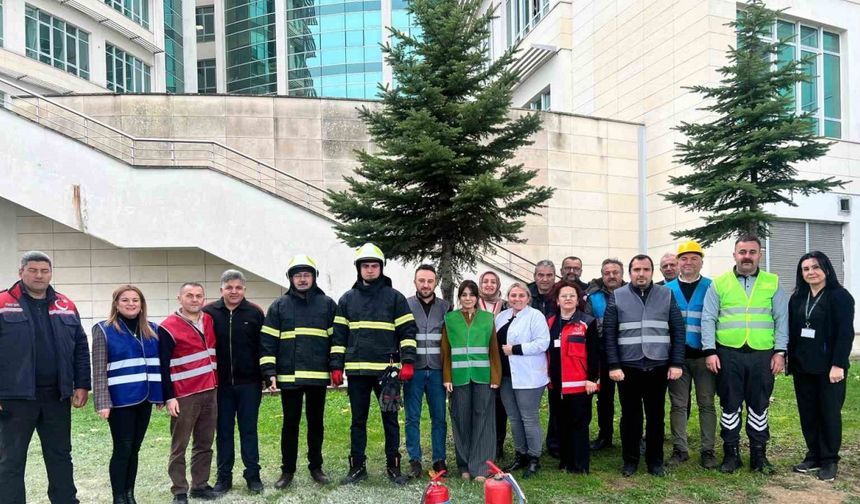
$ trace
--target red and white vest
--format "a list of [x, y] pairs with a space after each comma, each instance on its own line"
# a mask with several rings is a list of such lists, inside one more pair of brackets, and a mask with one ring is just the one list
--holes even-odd
[[204, 329], [203, 335], [189, 322], [177, 314], [172, 314], [161, 323], [161, 327], [169, 333], [175, 342], [175, 347], [171, 357], [169, 370], [176, 398], [183, 397], [213, 389], [217, 387], [216, 341], [213, 321], [210, 315], [200, 312]]
[[[560, 343], [561, 371], [561, 394], [577, 394], [586, 392], [585, 386], [588, 375], [588, 370], [586, 340], [587, 322], [580, 320], [565, 323], [562, 327], [559, 339]], [[555, 315], [548, 320], [548, 326], [553, 326]]]

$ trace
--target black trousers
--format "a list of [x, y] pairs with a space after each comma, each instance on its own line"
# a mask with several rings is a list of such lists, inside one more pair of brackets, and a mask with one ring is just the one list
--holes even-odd
[[592, 415], [592, 396], [584, 393], [563, 395], [558, 406], [559, 413], [558, 426], [560, 457], [562, 465], [576, 472], [588, 472], [590, 467], [589, 428]]
[[648, 467], [661, 466], [663, 462], [663, 452], [666, 392], [668, 385], [667, 373], [668, 365], [646, 370], [630, 367], [623, 367], [624, 380], [618, 383], [621, 407], [621, 418], [620, 423], [622, 443], [622, 458], [625, 463], [638, 464], [640, 456], [640, 446], [643, 428], [643, 407], [644, 411], [646, 448], [645, 457]]
[[498, 459], [501, 455], [504, 443], [506, 438], [508, 417], [501, 398], [500, 389], [494, 389], [495, 405], [496, 447], [497, 452], [495, 458]]
[[841, 446], [842, 430], [841, 410], [846, 396], [846, 380], [835, 383], [830, 383], [828, 373], [816, 374], [794, 373], [794, 384], [802, 432], [806, 442], [807, 450], [806, 459], [825, 464], [839, 461], [839, 451]]
[[611, 443], [613, 438], [614, 428], [614, 418], [615, 396], [616, 383], [609, 378], [608, 364], [605, 362], [601, 362], [600, 377], [600, 389], [597, 394], [597, 412], [599, 433], [597, 437]]
[[[381, 386], [377, 376], [368, 376], [356, 375], [348, 377], [348, 394], [352, 413], [351, 428], [351, 455], [356, 464], [362, 464], [366, 459], [365, 453], [367, 444], [367, 421], [370, 407], [371, 393], [375, 396], [378, 402], [381, 392]], [[381, 412], [385, 441], [385, 453], [388, 460], [399, 456], [400, 432], [397, 412]]]
[[150, 421], [152, 406], [150, 402], [143, 402], [136, 405], [115, 408], [111, 408], [108, 420], [113, 442], [113, 449], [109, 467], [109, 473], [113, 495], [121, 495], [135, 487], [138, 464], [138, 455]]
[[774, 377], [770, 369], [772, 351], [746, 351], [725, 347], [717, 347], [717, 354], [720, 360], [721, 368], [717, 378], [717, 391], [722, 409], [720, 421], [721, 427], [721, 436], [725, 445], [737, 445], [740, 440], [741, 413], [744, 402], [747, 407], [746, 431], [751, 446], [765, 446], [769, 438], [768, 410], [770, 397], [774, 386]]
[[232, 473], [235, 461], [235, 451], [234, 432], [236, 423], [238, 423], [241, 456], [244, 466], [243, 476], [247, 480], [258, 480], [260, 475], [258, 436], [257, 426], [262, 393], [261, 383], [248, 384], [234, 385], [223, 384], [217, 388], [217, 406], [218, 410], [216, 447], [217, 479], [225, 481], [232, 481]]
[[71, 406], [70, 399], [59, 401], [59, 391], [39, 391], [36, 400], [4, 400], [0, 402], [3, 409], [0, 413], [0, 500], [5, 504], [24, 504], [26, 499], [25, 484], [25, 469], [28, 449], [34, 430], [39, 434], [48, 480], [48, 497], [51, 504], [78, 504], [73, 477], [73, 468], [71, 454]]
[[546, 441], [546, 447], [548, 452], [557, 452], [560, 448], [559, 424], [560, 411], [562, 407], [562, 397], [560, 383], [554, 383], [552, 388], [548, 390], [548, 404], [549, 408]]
[[283, 424], [281, 432], [282, 473], [292, 473], [296, 471], [299, 432], [303, 403], [303, 398], [306, 406], [305, 413], [307, 424], [307, 432], [306, 437], [308, 466], [309, 470], [320, 469], [323, 463], [322, 448], [324, 437], [324, 416], [326, 396], [326, 386], [303, 386], [281, 390], [281, 400], [283, 415]]

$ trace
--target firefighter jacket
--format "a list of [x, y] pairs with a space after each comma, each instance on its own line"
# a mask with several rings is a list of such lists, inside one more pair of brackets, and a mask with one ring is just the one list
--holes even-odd
[[[0, 399], [17, 399], [34, 400], [36, 391], [36, 355], [33, 317], [25, 300], [21, 299], [24, 294], [20, 280], [8, 290], [0, 292]], [[72, 396], [73, 389], [91, 389], [91, 373], [88, 343], [74, 302], [48, 286], [47, 297], [49, 304], [48, 313], [56, 350], [60, 399], [64, 400]]]
[[367, 286], [360, 278], [350, 290], [345, 293], [338, 302], [337, 314], [334, 320], [334, 345], [339, 348], [345, 348], [345, 354], [331, 353], [331, 369], [345, 369], [348, 374], [377, 376], [391, 363], [414, 363], [416, 355], [416, 339], [417, 329], [412, 312], [404, 296], [398, 291], [392, 288], [390, 278], [383, 276]]
[[304, 386], [327, 386], [330, 381], [330, 360], [333, 355], [343, 356], [345, 350], [343, 345], [337, 346], [333, 345], [333, 326], [337, 308], [336, 303], [314, 284], [303, 297], [293, 288], [272, 303], [267, 312], [260, 336], [261, 354], [259, 363], [262, 373], [267, 381], [272, 375], [276, 377], [279, 388], [288, 389]]

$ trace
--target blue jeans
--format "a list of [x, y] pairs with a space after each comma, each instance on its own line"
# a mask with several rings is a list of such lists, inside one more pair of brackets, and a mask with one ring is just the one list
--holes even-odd
[[421, 460], [422, 453], [420, 439], [420, 422], [423, 405], [423, 397], [426, 392], [431, 421], [432, 461], [443, 461], [446, 457], [446, 445], [447, 429], [445, 405], [446, 401], [446, 394], [442, 381], [442, 371], [431, 369], [415, 370], [413, 378], [405, 384], [404, 398], [406, 417], [406, 447], [410, 460]]

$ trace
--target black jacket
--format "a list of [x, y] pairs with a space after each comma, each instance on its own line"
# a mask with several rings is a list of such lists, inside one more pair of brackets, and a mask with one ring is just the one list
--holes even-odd
[[846, 289], [840, 287], [832, 289], [825, 288], [820, 294], [821, 298], [810, 314], [810, 328], [815, 330], [814, 338], [801, 338], [801, 330], [806, 327], [806, 295], [792, 294], [789, 303], [789, 339], [787, 353], [787, 365], [789, 374], [795, 372], [814, 374], [828, 374], [832, 366], [841, 367], [847, 371], [854, 338], [854, 299]]
[[286, 389], [309, 385], [326, 386], [330, 383], [330, 355], [335, 354], [343, 355], [345, 348], [341, 346], [332, 346], [333, 327], [337, 306], [333, 300], [314, 284], [306, 293], [304, 297], [299, 296], [293, 287], [272, 303], [267, 312], [261, 335], [261, 352], [260, 367], [268, 382], [269, 377], [276, 376], [279, 388]]
[[346, 348], [345, 354], [331, 353], [331, 369], [345, 369], [347, 374], [364, 375], [379, 375], [391, 362], [414, 363], [416, 354], [416, 339], [417, 329], [412, 312], [404, 296], [398, 291], [392, 288], [390, 278], [383, 276], [367, 286], [360, 279], [339, 300], [335, 319], [333, 345]]
[[548, 318], [550, 316], [556, 311], [557, 307], [554, 300], [550, 299], [549, 294], [545, 295], [539, 293], [536, 282], [531, 282], [527, 286], [531, 294], [531, 299], [530, 306], [540, 311]]
[[205, 306], [202, 310], [212, 316], [216, 338], [216, 349], [218, 361], [218, 377], [220, 385], [260, 384], [262, 380], [259, 363], [260, 357], [260, 333], [264, 319], [262, 309], [257, 305], [245, 299], [231, 312], [225, 305], [222, 298]]
[[[21, 299], [23, 286], [20, 280], [8, 290], [0, 292], [0, 399], [35, 399], [35, 335], [32, 316], [26, 303]], [[60, 400], [70, 398], [74, 389], [91, 389], [91, 372], [88, 342], [74, 303], [66, 297], [49, 286], [46, 297], [50, 304], [49, 316], [56, 348]]]

